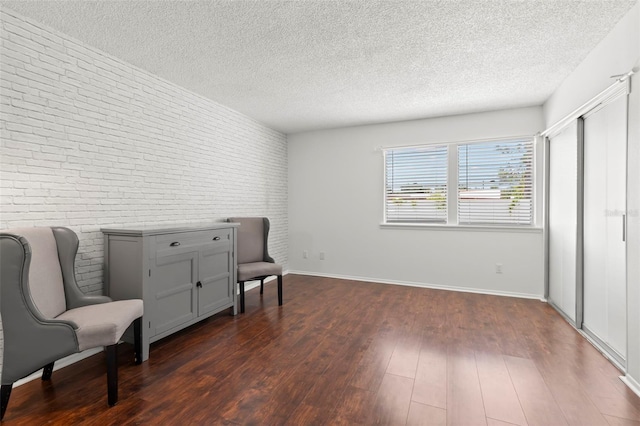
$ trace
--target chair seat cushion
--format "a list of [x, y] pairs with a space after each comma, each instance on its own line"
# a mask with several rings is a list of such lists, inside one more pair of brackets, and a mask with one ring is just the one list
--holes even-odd
[[275, 275], [282, 275], [282, 266], [278, 264], [266, 262], [255, 262], [249, 263], [238, 264], [238, 281], [248, 281], [255, 278], [268, 276]]
[[96, 347], [112, 345], [118, 342], [129, 325], [136, 319], [142, 316], [143, 312], [143, 300], [133, 299], [85, 306], [69, 310], [58, 316], [56, 319], [72, 321], [79, 327], [75, 330], [77, 336], [80, 351]]

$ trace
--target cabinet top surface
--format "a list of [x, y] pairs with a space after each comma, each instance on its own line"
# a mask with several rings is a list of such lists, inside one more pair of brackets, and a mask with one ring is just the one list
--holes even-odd
[[221, 229], [233, 227], [238, 227], [239, 223], [219, 222], [211, 223], [178, 224], [154, 225], [140, 225], [128, 227], [112, 228], [100, 228], [103, 234], [142, 236], [174, 233]]

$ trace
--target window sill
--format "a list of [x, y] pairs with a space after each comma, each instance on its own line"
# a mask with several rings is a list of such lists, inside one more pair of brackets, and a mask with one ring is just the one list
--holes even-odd
[[423, 230], [448, 231], [457, 231], [488, 232], [522, 233], [543, 233], [543, 228], [534, 226], [521, 227], [517, 226], [502, 226], [480, 225], [455, 225], [433, 224], [425, 224], [421, 223], [417, 224], [403, 223], [380, 223], [380, 229], [400, 229]]

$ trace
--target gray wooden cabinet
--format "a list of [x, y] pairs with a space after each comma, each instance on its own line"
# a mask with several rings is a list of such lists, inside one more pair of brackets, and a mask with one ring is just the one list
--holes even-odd
[[142, 333], [143, 349], [143, 361], [149, 358], [149, 344], [227, 308], [235, 315], [237, 311], [235, 286], [236, 280], [236, 223], [216, 223], [206, 225], [164, 228], [158, 227], [144, 227], [109, 229], [102, 229], [104, 238], [105, 293], [115, 300], [138, 298], [144, 301], [144, 309]]

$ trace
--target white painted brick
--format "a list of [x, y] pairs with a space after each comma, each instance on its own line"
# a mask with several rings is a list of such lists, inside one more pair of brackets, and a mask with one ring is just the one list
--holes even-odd
[[24, 195], [28, 197], [44, 197], [49, 195], [49, 191], [47, 190], [42, 189], [38, 188], [28, 188], [23, 191]]
[[74, 57], [70, 56], [64, 52], [64, 48], [60, 47], [61, 48], [53, 48], [49, 46], [45, 46], [45, 50], [43, 54], [59, 60], [63, 62], [72, 64], [76, 64], [77, 60]]
[[25, 64], [24, 68], [35, 72], [35, 69], [39, 69], [45, 72], [51, 73], [51, 75], [55, 75], [57, 80], [60, 75], [64, 75], [65, 72], [63, 67], [59, 66], [61, 65], [60, 61], [56, 61], [56, 63], [50, 63], [50, 61], [44, 61], [39, 58], [47, 58], [47, 55], [39, 55], [38, 58], [31, 58], [30, 64]]
[[24, 133], [32, 133], [32, 128], [33, 127], [19, 123], [6, 122], [6, 128], [11, 131], [15, 132]]
[[54, 49], [58, 49], [59, 47], [59, 42], [50, 39], [34, 33], [32, 33], [30, 38], [35, 42], [45, 47], [46, 48], [48, 47]]
[[36, 34], [40, 34], [43, 37], [53, 42], [49, 46], [56, 49], [64, 50], [62, 45], [63, 43], [63, 39], [49, 31], [45, 30], [41, 30], [35, 25], [27, 23], [28, 27], [27, 28], [31, 30], [34, 30]]
[[68, 113], [64, 111], [50, 109], [47, 111], [51, 114], [56, 116], [56, 120], [57, 124], [64, 125], [66, 130], [69, 131], [69, 129], [85, 129], [86, 126], [76, 115]]
[[39, 95], [39, 90], [33, 88], [26, 85], [22, 85], [18, 83], [13, 83], [12, 82], [11, 87], [14, 91], [26, 94], [37, 95]]
[[[50, 55], [45, 53], [46, 54], [40, 54], [37, 59], [40, 61], [38, 62], [34, 62], [34, 66], [37, 63], [46, 63], [53, 67], [55, 67], [58, 69], [64, 69], [66, 65], [67, 67], [69, 64], [64, 62], [61, 60]], [[25, 57], [28, 58], [30, 57]]]
[[[36, 65], [33, 65], [25, 63], [24, 66], [25, 70], [36, 75], [38, 75], [50, 80], [55, 81], [59, 80], [60, 76], [64, 74], [64, 70], [49, 66], [48, 64], [32, 59], [32, 62], [40, 62]], [[46, 68], [42, 66], [46, 64]], [[51, 71], [52, 67], [55, 71]]]
[[20, 79], [16, 80], [17, 75], [11, 78], [17, 82], [15, 83], [20, 83], [24, 82], [26, 84], [30, 87], [39, 91], [40, 96], [47, 98], [51, 97], [55, 99], [57, 97], [64, 97], [68, 95], [63, 88], [63, 84], [59, 82], [55, 85], [58, 87], [52, 86], [53, 82], [46, 81], [45, 83], [38, 81], [32, 80], [28, 80], [20, 77]]
[[[44, 204], [30, 205], [30, 213], [52, 213], [52, 212], [56, 213], [57, 219], [62, 219], [65, 217], [64, 213], [59, 213], [57, 208], [58, 207], [54, 205]], [[54, 218], [54, 215], [50, 214], [46, 214], [48, 215], [43, 215], [38, 218], [43, 218], [50, 219]]]
[[4, 197], [13, 196], [20, 196], [24, 195], [24, 191], [23, 189], [9, 188], [1, 188], [1, 193], [4, 200]]
[[[14, 55], [5, 55], [2, 59], [3, 72], [10, 73], [11, 69], [7, 66], [13, 67], [13, 69], [20, 68], [24, 69], [25, 60], [21, 58], [15, 58], [15, 56], [19, 56], [20, 54]], [[28, 56], [20, 55], [25, 57], [28, 62]]]
[[2, 180], [4, 184], [11, 182], [15, 188], [31, 188], [31, 180], [29, 175], [22, 173], [15, 171], [8, 170], [3, 167], [2, 174]]
[[7, 31], [8, 32], [19, 35], [27, 39], [31, 39], [33, 32], [28, 29], [23, 29], [22, 27], [11, 22], [6, 21], [4, 22], [3, 23], [3, 29]]
[[78, 112], [78, 108], [76, 108], [70, 100], [67, 102], [59, 102], [50, 100], [48, 103], [48, 106], [54, 109], [75, 114], [79, 113]]
[[[45, 107], [40, 103], [35, 103], [28, 101], [24, 101], [15, 98], [11, 100], [11, 105], [15, 106], [13, 107], [39, 112], [44, 111]], [[27, 95], [22, 96], [26, 98]]]
[[[22, 196], [24, 197], [13, 197], [13, 202], [12, 204], [16, 205], [20, 205], [27, 206], [33, 204], [41, 204], [45, 203], [45, 198], [41, 197]], [[24, 218], [22, 217], [19, 219], [23, 220]]]
[[6, 105], [11, 105], [11, 100], [15, 99], [20, 100], [22, 100], [24, 95], [21, 92], [13, 90], [14, 89], [3, 88], [1, 92], [2, 99], [3, 101], [2, 103]]
[[41, 152], [34, 152], [32, 155], [33, 159], [40, 160], [48, 164], [63, 163], [67, 160], [67, 155], [56, 154]]
[[2, 44], [3, 56], [6, 55], [13, 56], [13, 52], [17, 52], [31, 57], [38, 57], [39, 52], [33, 50], [28, 47], [7, 38], [3, 35]]
[[23, 150], [18, 144], [17, 148], [10, 146], [16, 146], [12, 144], [8, 143], [3, 143], [2, 152], [2, 159], [0, 160], [3, 165], [10, 164], [26, 164], [25, 160], [33, 158], [33, 152]]
[[[2, 65], [2, 72], [10, 75], [16, 73], [16, 68], [14, 65], [10, 64], [5, 61]], [[23, 71], [22, 67], [19, 67], [20, 70]]]
[[[36, 111], [26, 110], [9, 105], [3, 108], [3, 117], [9, 122], [16, 124], [20, 124], [28, 127], [31, 129], [27, 133], [36, 133], [36, 129], [40, 128], [43, 124], [43, 121], [33, 117], [40, 117], [40, 113]], [[30, 136], [32, 138], [38, 138], [31, 135]]]
[[41, 97], [37, 96], [35, 96], [32, 94], [24, 94], [22, 97], [23, 100], [28, 103], [37, 105], [42, 106], [43, 106], [47, 105], [47, 101]]
[[26, 79], [29, 81], [33, 81], [45, 84], [52, 84], [52, 80], [46, 75], [41, 75], [44, 73], [34, 73], [33, 71], [25, 69], [16, 69], [15, 74], [19, 77]]
[[49, 122], [45, 122], [47, 123], [43, 123], [43, 131], [52, 131], [57, 133], [58, 132], [63, 132], [64, 130], [64, 126], [56, 124]]
[[[52, 139], [63, 140], [65, 137], [65, 133], [62, 131], [56, 131], [45, 128], [34, 128], [33, 131], [34, 135], [42, 136], [50, 140]], [[43, 152], [45, 151], [45, 147], [43, 147]], [[53, 144], [53, 141], [49, 141], [52, 142]]]

